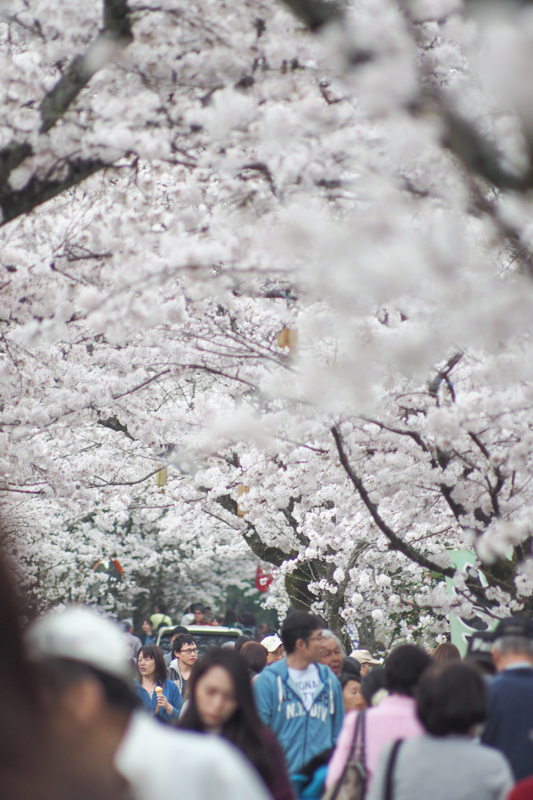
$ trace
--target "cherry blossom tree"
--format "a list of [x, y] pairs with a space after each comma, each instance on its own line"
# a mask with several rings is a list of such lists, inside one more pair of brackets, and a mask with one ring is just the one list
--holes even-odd
[[[470, 17], [456, 0], [367, 0], [350, 9], [324, 2], [117, 2], [89, 8], [67, 2], [3, 3], [1, 29], [0, 199], [2, 235], [0, 466], [6, 502], [21, 531], [7, 545], [24, 566], [39, 603], [100, 596], [108, 606], [118, 602], [104, 583], [97, 587], [91, 567], [99, 557], [118, 558], [126, 569], [117, 608], [131, 608], [151, 583], [180, 595], [181, 609], [199, 588], [212, 603], [228, 584], [253, 574], [252, 554], [276, 569], [268, 603], [316, 610], [342, 636], [355, 623], [362, 643], [372, 647], [376, 630], [390, 637], [441, 633], [450, 609], [490, 620], [531, 604], [530, 475], [531, 162], [527, 94], [508, 90], [529, 54], [530, 9], [504, 9], [504, 17]], [[469, 573], [458, 574], [449, 551], [474, 549], [478, 560]], [[489, 53], [497, 53], [501, 71], [495, 77]], [[447, 594], [445, 578], [455, 579], [456, 595]]]

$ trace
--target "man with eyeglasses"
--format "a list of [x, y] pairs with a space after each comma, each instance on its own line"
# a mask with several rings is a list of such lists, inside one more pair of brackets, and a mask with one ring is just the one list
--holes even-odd
[[179, 634], [175, 639], [173, 643], [173, 653], [174, 657], [169, 666], [169, 678], [175, 682], [179, 689], [182, 699], [185, 694], [193, 665], [197, 659], [198, 653], [197, 645], [193, 637], [189, 634]]
[[321, 655], [323, 625], [319, 618], [306, 612], [296, 612], [286, 618], [281, 629], [281, 638], [287, 657], [266, 667], [260, 674], [254, 684], [254, 691], [260, 716], [276, 735], [285, 754], [289, 770], [292, 775], [300, 772], [305, 765], [317, 756], [323, 756], [325, 761], [335, 745], [341, 728], [344, 715], [344, 706], [340, 683], [328, 666], [319, 663]]

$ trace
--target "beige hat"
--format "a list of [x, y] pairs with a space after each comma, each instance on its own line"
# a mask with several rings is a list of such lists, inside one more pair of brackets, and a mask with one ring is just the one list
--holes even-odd
[[118, 625], [91, 610], [84, 608], [70, 607], [63, 611], [51, 611], [28, 627], [25, 637], [27, 653], [30, 660], [36, 662], [49, 658], [63, 658], [82, 662], [126, 681], [131, 680], [131, 670], [128, 660], [125, 636]]
[[350, 655], [350, 657], [356, 659], [361, 665], [365, 664], [376, 665], [380, 665], [381, 661], [373, 658], [368, 650], [354, 650]]
[[276, 635], [272, 635], [266, 637], [259, 642], [264, 646], [269, 653], [272, 653], [279, 649], [282, 645], [281, 639]]

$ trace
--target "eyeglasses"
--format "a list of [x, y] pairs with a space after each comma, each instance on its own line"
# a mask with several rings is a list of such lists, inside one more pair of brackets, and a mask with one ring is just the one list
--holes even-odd
[[307, 640], [308, 642], [315, 641], [321, 642], [324, 638], [322, 634], [319, 635], [315, 637], [311, 637]]
[[198, 652], [198, 649], [196, 648], [183, 648], [179, 651], [180, 653], [181, 654], [185, 654], [189, 655], [190, 654], [194, 654]]

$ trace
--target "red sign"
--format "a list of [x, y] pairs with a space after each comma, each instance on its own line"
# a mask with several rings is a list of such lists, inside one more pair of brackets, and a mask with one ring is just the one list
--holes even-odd
[[273, 574], [264, 572], [261, 566], [262, 565], [258, 565], [256, 573], [255, 586], [257, 590], [263, 593], [267, 591], [269, 587], [273, 580]]

